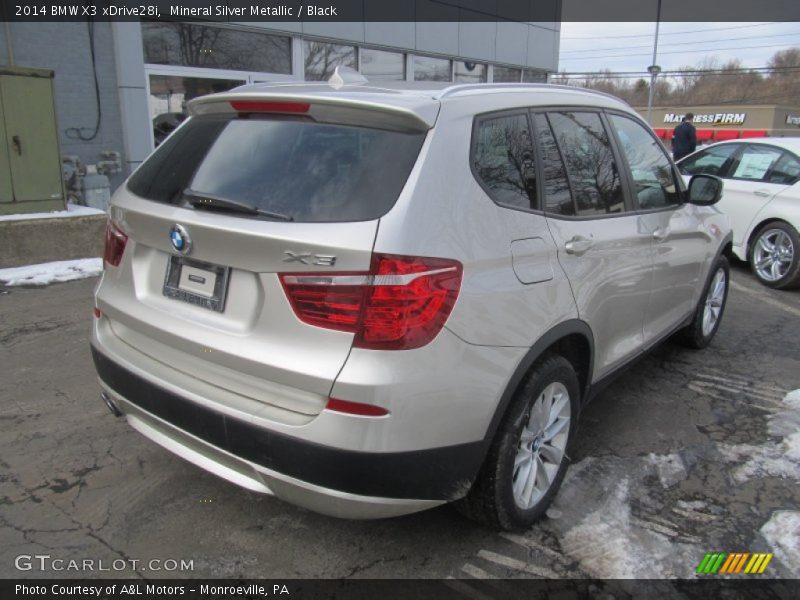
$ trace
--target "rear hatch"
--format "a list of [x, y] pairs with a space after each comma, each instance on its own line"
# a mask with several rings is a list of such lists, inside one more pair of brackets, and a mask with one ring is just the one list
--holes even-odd
[[99, 341], [109, 349], [116, 343], [129, 360], [166, 378], [174, 371], [176, 385], [190, 378], [219, 390], [215, 400], [225, 403], [227, 398], [273, 407], [270, 416], [296, 425], [320, 412], [352, 346], [354, 334], [304, 323], [296, 316], [281, 279], [286, 274], [339, 274], [369, 271], [379, 218], [393, 207], [413, 168], [435, 114], [427, 120], [406, 106], [383, 106], [371, 101], [239, 93], [195, 101], [194, 116], [177, 129], [117, 192], [112, 204], [105, 276], [97, 293], [97, 304], [104, 317], [98, 328]]

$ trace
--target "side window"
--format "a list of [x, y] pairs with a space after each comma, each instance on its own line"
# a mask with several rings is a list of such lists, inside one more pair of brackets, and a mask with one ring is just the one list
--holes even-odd
[[769, 173], [767, 180], [769, 183], [773, 183], [787, 185], [792, 185], [800, 181], [800, 160], [795, 156], [785, 151], [781, 157]]
[[630, 168], [635, 190], [635, 201], [638, 209], [655, 209], [680, 204], [682, 200], [676, 184], [674, 171], [671, 162], [654, 138], [642, 125], [628, 118], [616, 115], [610, 115], [610, 119]]
[[527, 114], [516, 114], [481, 119], [476, 127], [472, 161], [475, 174], [488, 191], [489, 195], [498, 203], [512, 207], [528, 209], [538, 209], [536, 174], [536, 169]]
[[571, 216], [576, 215], [576, 209], [573, 202], [565, 168], [554, 137], [546, 116], [542, 114], [533, 114], [536, 137], [540, 144], [542, 159], [542, 170], [545, 211], [551, 214]]
[[706, 174], [724, 177], [728, 171], [730, 162], [734, 154], [741, 148], [741, 144], [722, 144], [724, 145], [714, 146], [700, 152], [685, 160], [680, 162], [679, 167], [681, 173], [689, 175]]
[[555, 138], [566, 167], [574, 199], [577, 216], [587, 216], [620, 213], [625, 210], [623, 196], [618, 169], [614, 159], [607, 134], [597, 113], [581, 112], [548, 113]]
[[758, 181], [765, 180], [766, 175], [781, 156], [782, 151], [776, 148], [753, 145], [748, 145], [742, 154], [731, 177], [739, 179]]

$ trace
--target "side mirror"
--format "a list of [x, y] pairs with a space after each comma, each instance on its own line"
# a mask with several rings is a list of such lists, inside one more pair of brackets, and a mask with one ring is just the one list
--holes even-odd
[[715, 176], [703, 174], [693, 175], [689, 183], [687, 195], [687, 201], [692, 204], [700, 206], [710, 206], [716, 204], [720, 199], [723, 189], [723, 181], [719, 178]]

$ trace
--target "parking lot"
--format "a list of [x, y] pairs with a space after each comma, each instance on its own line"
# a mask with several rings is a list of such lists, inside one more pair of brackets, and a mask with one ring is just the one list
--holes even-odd
[[[777, 292], [760, 286], [743, 265], [735, 265], [724, 323], [710, 348], [696, 353], [669, 342], [636, 364], [585, 410], [567, 478], [546, 520], [523, 535], [500, 534], [469, 523], [448, 506], [391, 520], [357, 522], [330, 519], [236, 487], [175, 457], [112, 416], [100, 400], [88, 343], [93, 279], [38, 288], [0, 288], [0, 526], [0, 577], [121, 576], [161, 577], [382, 578], [598, 577], [603, 578], [692, 577], [705, 552], [775, 552], [764, 576], [800, 578], [800, 292]], [[109, 572], [16, 570], [15, 557], [44, 554], [63, 559], [92, 559], [126, 567]], [[153, 570], [168, 560], [191, 561], [191, 570]]]

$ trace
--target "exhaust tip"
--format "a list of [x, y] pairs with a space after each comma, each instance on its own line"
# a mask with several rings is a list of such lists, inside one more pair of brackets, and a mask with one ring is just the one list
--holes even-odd
[[115, 417], [120, 417], [124, 415], [119, 409], [112, 399], [111, 399], [109, 395], [104, 392], [101, 393], [101, 398], [104, 402], [110, 411]]

